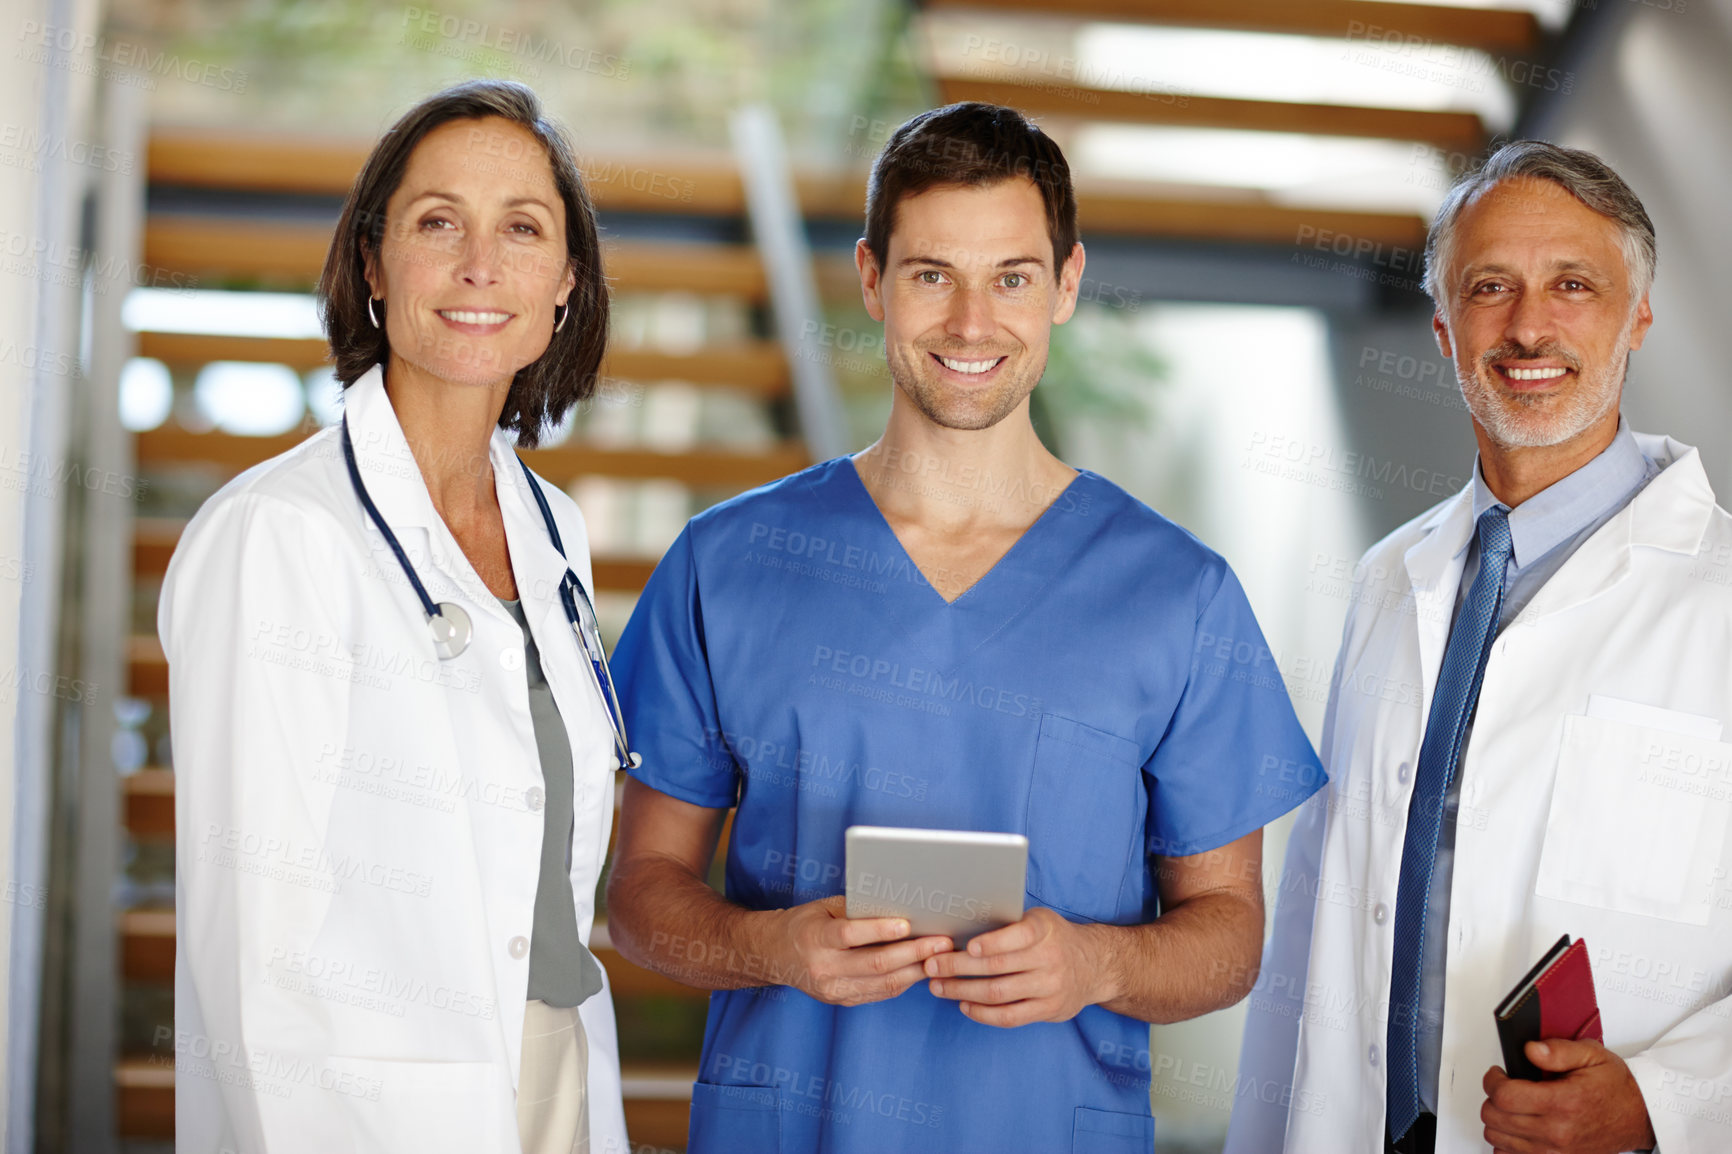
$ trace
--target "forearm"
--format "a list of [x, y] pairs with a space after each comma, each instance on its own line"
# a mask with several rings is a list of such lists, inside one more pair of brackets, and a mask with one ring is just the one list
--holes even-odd
[[1098, 1004], [1127, 1016], [1154, 1023], [1175, 1023], [1230, 1006], [1246, 996], [1255, 982], [1259, 967], [1263, 922], [1262, 904], [1238, 892], [1219, 892], [1196, 895], [1149, 924], [1134, 926], [1097, 925], [1085, 927], [1095, 946], [1101, 997]]
[[796, 968], [783, 959], [777, 932], [784, 910], [753, 911], [729, 901], [675, 860], [648, 855], [616, 865], [607, 887], [609, 933], [613, 944], [626, 959], [692, 987], [719, 990], [795, 983]]

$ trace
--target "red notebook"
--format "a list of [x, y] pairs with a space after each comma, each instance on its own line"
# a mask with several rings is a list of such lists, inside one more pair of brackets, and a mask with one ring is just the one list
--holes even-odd
[[1526, 1042], [1561, 1038], [1575, 1040], [1590, 1039], [1603, 1042], [1600, 1017], [1585, 939], [1573, 942], [1566, 933], [1558, 941], [1496, 1008], [1495, 1017], [1508, 1077], [1536, 1081], [1560, 1076], [1539, 1070], [1525, 1055]]

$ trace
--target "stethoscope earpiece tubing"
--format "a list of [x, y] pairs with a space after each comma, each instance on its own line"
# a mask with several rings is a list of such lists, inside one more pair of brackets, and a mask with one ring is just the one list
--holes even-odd
[[429, 620], [440, 615], [438, 607], [429, 596], [396, 536], [387, 525], [372, 499], [360, 475], [345, 414], [342, 420], [341, 437], [345, 460], [355, 491], [364, 509], [393, 552], [419, 599]]

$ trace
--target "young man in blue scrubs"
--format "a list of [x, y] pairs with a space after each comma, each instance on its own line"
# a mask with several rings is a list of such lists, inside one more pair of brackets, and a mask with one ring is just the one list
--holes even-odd
[[[1073, 314], [1084, 262], [1067, 162], [1052, 140], [1011, 109], [963, 103], [920, 115], [897, 130], [874, 167], [857, 260], [866, 308], [882, 324], [895, 393], [886, 431], [877, 444], [724, 503], [694, 519], [658, 566], [617, 649], [619, 687], [642, 764], [626, 788], [608, 900], [612, 941], [629, 959], [714, 993], [693, 1101], [691, 1151], [1149, 1151], [1149, 1022], [1174, 1022], [1233, 1004], [1254, 981], [1262, 937], [1261, 828], [1311, 794], [1324, 779], [1239, 584], [1220, 556], [1101, 477], [1066, 466], [1043, 447], [1030, 424], [1028, 398], [1045, 369], [1051, 327]], [[955, 951], [946, 938], [910, 938], [906, 921], [844, 917], [844, 830], [854, 824], [1022, 832], [1030, 839], [1026, 916]], [[723, 897], [704, 882], [726, 811], [735, 806]]]

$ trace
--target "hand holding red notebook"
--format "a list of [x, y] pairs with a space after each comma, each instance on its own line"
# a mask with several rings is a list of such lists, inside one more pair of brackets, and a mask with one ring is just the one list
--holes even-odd
[[1495, 1017], [1508, 1077], [1533, 1081], [1547, 1080], [1562, 1076], [1540, 1070], [1526, 1056], [1525, 1043], [1550, 1039], [1591, 1040], [1603, 1042], [1601, 1023], [1585, 939], [1573, 942], [1565, 933], [1496, 1008]]

